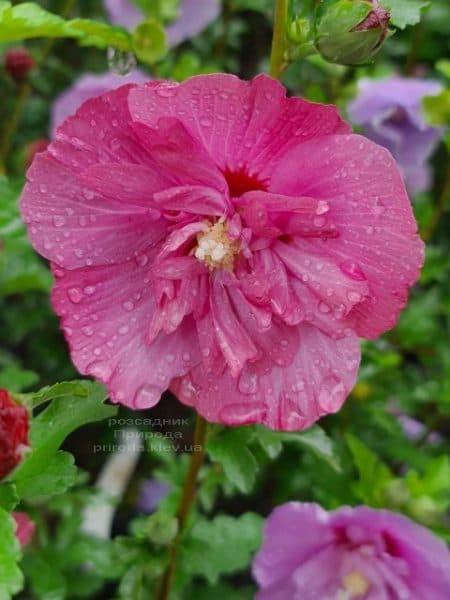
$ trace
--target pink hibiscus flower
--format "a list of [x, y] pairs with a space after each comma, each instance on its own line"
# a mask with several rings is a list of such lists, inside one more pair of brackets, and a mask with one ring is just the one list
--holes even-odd
[[334, 108], [286, 97], [284, 87], [264, 74], [247, 83], [230, 74], [193, 77], [183, 83], [153, 82], [140, 86], [126, 86], [86, 103], [57, 130], [56, 138], [45, 152], [35, 157], [21, 201], [21, 210], [35, 248], [53, 262], [56, 281], [52, 298], [78, 370], [107, 383], [112, 400], [137, 409], [153, 407], [167, 387], [209, 420], [234, 425], [258, 422], [277, 429], [302, 429], [326, 414], [338, 410], [355, 383], [360, 357], [358, 337], [374, 338], [393, 326], [422, 265], [423, 247], [399, 171], [389, 152], [352, 132]]

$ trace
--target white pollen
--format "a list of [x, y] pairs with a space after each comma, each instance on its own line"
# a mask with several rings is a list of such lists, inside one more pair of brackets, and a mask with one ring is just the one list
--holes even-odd
[[197, 236], [197, 241], [198, 245], [193, 252], [195, 257], [200, 260], [207, 263], [211, 267], [219, 267], [232, 269], [235, 255], [239, 252], [239, 246], [238, 242], [231, 240], [228, 236], [226, 225], [223, 221], [218, 221], [213, 225], [206, 223], [205, 231]]

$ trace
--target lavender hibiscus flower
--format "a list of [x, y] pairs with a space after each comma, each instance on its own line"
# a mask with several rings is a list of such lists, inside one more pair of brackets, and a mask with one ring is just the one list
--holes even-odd
[[253, 573], [260, 588], [255, 600], [426, 600], [448, 600], [450, 596], [450, 552], [445, 544], [427, 530], [402, 515], [384, 510], [377, 510], [364, 506], [353, 508], [347, 507], [331, 512], [324, 511], [318, 504], [291, 502], [276, 508], [266, 522], [263, 546], [254, 559]]
[[145, 480], [140, 488], [137, 503], [137, 508], [141, 511], [149, 514], [157, 510], [159, 503], [167, 496], [171, 489], [171, 485], [166, 482], [153, 478]]
[[437, 145], [442, 134], [442, 129], [426, 125], [422, 112], [422, 101], [425, 96], [438, 94], [442, 88], [439, 82], [412, 78], [391, 77], [387, 79], [375, 81], [364, 79], [360, 80], [358, 96], [348, 107], [349, 116], [353, 122], [362, 126], [365, 135], [377, 143], [389, 149], [398, 162], [403, 174], [407, 186], [411, 194], [426, 190], [430, 182], [430, 172], [427, 161]]
[[51, 109], [51, 132], [53, 138], [57, 127], [70, 116], [74, 114], [81, 104], [87, 100], [98, 96], [128, 83], [144, 83], [151, 79], [149, 75], [142, 71], [135, 69], [125, 76], [109, 72], [103, 73], [98, 75], [94, 74], [85, 74], [81, 76], [74, 82], [72, 86], [60, 94], [55, 100]]
[[[202, 31], [213, 21], [217, 18], [220, 13], [220, 0], [181, 0], [180, 7], [180, 18], [168, 26], [166, 30], [169, 46], [173, 47], [188, 39], [197, 35]], [[109, 16], [111, 23], [125, 27], [127, 29], [133, 29], [146, 18], [141, 10], [130, 0], [104, 0], [104, 6]]]

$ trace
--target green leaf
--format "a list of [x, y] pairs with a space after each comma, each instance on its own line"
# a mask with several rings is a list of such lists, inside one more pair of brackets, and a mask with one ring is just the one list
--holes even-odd
[[32, 394], [32, 406], [36, 407], [43, 403], [47, 402], [51, 400], [60, 399], [69, 396], [75, 396], [80, 398], [80, 403], [82, 398], [86, 398], [89, 394], [89, 390], [82, 382], [76, 381], [70, 381], [68, 382], [60, 382], [51, 386], [47, 386]]
[[351, 434], [346, 434], [346, 440], [352, 455], [359, 474], [359, 481], [355, 484], [354, 489], [356, 494], [365, 504], [378, 507], [383, 507], [384, 503], [384, 492], [389, 483], [393, 480], [393, 476], [389, 468], [379, 460], [375, 453], [371, 450], [355, 436]]
[[165, 31], [161, 24], [154, 19], [149, 19], [136, 27], [132, 34], [133, 48], [136, 55], [139, 59], [148, 64], [152, 64], [164, 57], [167, 52], [167, 40]]
[[137, 539], [148, 540], [157, 545], [167, 545], [171, 543], [175, 537], [178, 531], [178, 520], [172, 515], [159, 511], [152, 515], [133, 520], [131, 527], [131, 531]]
[[17, 200], [22, 186], [22, 181], [10, 182], [5, 176], [0, 176], [0, 242], [1, 246], [0, 259], [0, 295], [6, 296], [35, 290], [49, 292], [52, 282], [52, 277], [48, 268], [39, 258], [32, 248], [27, 236], [25, 227], [19, 213]]
[[124, 29], [87, 19], [74, 19], [68, 22], [71, 31], [78, 32], [80, 45], [85, 46], [92, 46], [100, 48], [113, 47], [123, 51], [132, 51], [130, 34]]
[[443, 74], [446, 77], [450, 79], [450, 60], [448, 59], [440, 59], [436, 64], [436, 70]]
[[30, 580], [31, 586], [36, 596], [41, 600], [63, 600], [66, 598], [67, 590], [66, 580], [52, 560], [49, 552], [41, 552], [38, 554], [33, 554], [33, 560], [27, 561], [26, 577]]
[[408, 26], [415, 25], [420, 22], [422, 10], [430, 5], [430, 0], [382, 0], [381, 4], [391, 11], [391, 23], [400, 29], [404, 29]]
[[47, 11], [35, 3], [27, 2], [12, 6], [10, 2], [0, 2], [0, 42], [7, 42], [40, 37], [61, 38], [65, 37], [77, 39], [82, 45], [103, 48], [110, 46], [126, 51], [132, 51], [131, 35], [124, 29], [112, 26], [87, 19], [75, 19], [67, 21], [57, 15]]
[[15, 535], [15, 530], [16, 526], [14, 520], [9, 513], [0, 508], [0, 600], [9, 600], [23, 588], [23, 576], [17, 564], [21, 555], [19, 543]]
[[24, 461], [17, 471], [13, 476], [18, 494], [21, 499], [29, 499], [56, 495], [64, 492], [76, 483], [78, 471], [74, 463], [74, 458], [70, 453], [61, 451], [49, 456], [45, 451], [37, 451], [32, 453], [30, 459]]
[[284, 433], [282, 435], [282, 440], [286, 442], [294, 442], [299, 444], [310, 450], [318, 457], [326, 462], [331, 468], [337, 472], [341, 472], [341, 466], [339, 462], [338, 453], [331, 438], [319, 426], [315, 425], [302, 432]]
[[[50, 405], [33, 420], [30, 432], [30, 444], [33, 450], [44, 450], [49, 453], [54, 452], [67, 437], [71, 433], [83, 425], [105, 419], [114, 416], [118, 408], [104, 404], [107, 394], [106, 388], [100, 384], [87, 381], [75, 381], [53, 386], [50, 391], [56, 394]], [[70, 386], [74, 387], [71, 395], [69, 391]]]
[[439, 95], [433, 96], [428, 96], [423, 99], [423, 105], [426, 118], [429, 124], [437, 126], [445, 126], [450, 125], [450, 89], [444, 89]]
[[102, 385], [88, 381], [63, 382], [49, 388], [45, 388], [36, 394], [34, 400], [38, 403], [53, 398], [52, 402], [32, 421], [30, 432], [30, 440], [31, 452], [14, 473], [12, 477], [21, 498], [28, 498], [61, 493], [76, 482], [77, 472], [71, 455], [67, 453], [55, 453], [68, 435], [83, 425], [110, 417], [116, 414], [117, 408], [103, 404], [108, 394]]
[[236, 518], [224, 515], [218, 516], [211, 521], [203, 520], [197, 521], [181, 544], [180, 569], [191, 576], [203, 575], [210, 583], [215, 584], [221, 575], [233, 574], [247, 569], [252, 555], [261, 545], [261, 534], [263, 518], [255, 513], [247, 513]]
[[1, 484], [0, 485], [0, 508], [8, 511], [12, 511], [19, 502], [19, 499], [15, 485], [11, 482], [6, 482]]
[[252, 489], [256, 480], [256, 474], [259, 468], [256, 460], [253, 454], [249, 449], [247, 445], [252, 436], [252, 432], [251, 428], [241, 427], [243, 428], [228, 428], [221, 431], [218, 435], [211, 437], [207, 445], [207, 451], [211, 459], [221, 465], [227, 478], [243, 493], [249, 493]]

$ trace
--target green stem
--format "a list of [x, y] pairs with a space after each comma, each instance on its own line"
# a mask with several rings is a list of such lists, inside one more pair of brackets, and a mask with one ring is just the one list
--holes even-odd
[[169, 563], [162, 578], [157, 600], [167, 600], [169, 597], [176, 568], [176, 564], [180, 542], [192, 507], [194, 502], [197, 490], [197, 478], [204, 459], [207, 433], [207, 422], [199, 415], [197, 415], [194, 436], [194, 448], [183, 490], [177, 517], [178, 519], [178, 533], [170, 549]]
[[31, 90], [30, 84], [26, 81], [20, 84], [18, 94], [13, 111], [7, 122], [0, 141], [0, 174], [4, 174], [6, 170], [5, 164], [12, 144], [12, 139], [20, 121], [24, 106]]
[[276, 0], [274, 15], [274, 25], [271, 50], [269, 74], [276, 79], [280, 79], [281, 76], [288, 63], [286, 59], [286, 31], [288, 4], [289, 0]]

